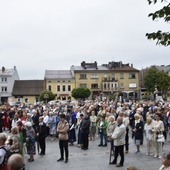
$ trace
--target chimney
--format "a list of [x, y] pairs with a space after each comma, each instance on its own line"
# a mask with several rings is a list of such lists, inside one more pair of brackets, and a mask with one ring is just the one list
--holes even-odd
[[95, 60], [94, 65], [95, 63], [95, 67], [97, 67], [97, 62]]
[[133, 64], [131, 62], [131, 66], [133, 69]]
[[5, 67], [3, 65], [2, 70], [3, 73], [5, 71]]
[[81, 64], [81, 65], [84, 69], [85, 65], [85, 61], [84, 60]]

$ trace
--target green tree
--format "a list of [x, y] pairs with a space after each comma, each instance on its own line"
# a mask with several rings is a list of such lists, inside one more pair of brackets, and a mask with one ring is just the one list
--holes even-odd
[[83, 99], [88, 98], [91, 94], [91, 93], [90, 89], [86, 88], [78, 87], [80, 88], [74, 88], [71, 93], [72, 94], [72, 98], [73, 97], [76, 99]]
[[[159, 44], [165, 46], [169, 46], [170, 44], [170, 35], [169, 31], [167, 32], [163, 32], [160, 30], [156, 31], [158, 32], [147, 33], [146, 35], [148, 39], [156, 40], [157, 41], [156, 44]], [[170, 20], [170, 2], [169, 4], [168, 0], [160, 0], [160, 2], [164, 2], [163, 1], [167, 3], [168, 4], [164, 6], [164, 7], [159, 10], [149, 14], [148, 17], [152, 17], [153, 22], [154, 21], [159, 19], [163, 19], [164, 21], [168, 23]], [[148, 0], [150, 6], [150, 4], [155, 4], [159, 1], [157, 0]]]
[[40, 98], [40, 102], [41, 101], [47, 102], [55, 99], [55, 94], [54, 94], [50, 91], [45, 90], [43, 91], [42, 91], [39, 98]]
[[147, 73], [144, 77], [144, 85], [148, 90], [148, 91], [153, 93], [155, 90], [156, 87], [158, 91], [162, 93], [163, 96], [166, 96], [170, 88], [170, 76], [166, 73], [165, 72], [154, 69], [149, 69]]

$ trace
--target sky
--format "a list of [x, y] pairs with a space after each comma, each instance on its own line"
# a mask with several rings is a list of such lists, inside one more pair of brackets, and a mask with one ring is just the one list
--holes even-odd
[[0, 0], [0, 67], [11, 68], [16, 67], [21, 81], [22, 80], [27, 80], [44, 79], [45, 70], [69, 70], [72, 65], [79, 66], [83, 60], [87, 62], [87, 63], [97, 61], [98, 65], [105, 64], [112, 61], [121, 61], [124, 63], [132, 63], [135, 69], [140, 69], [154, 65], [170, 65], [169, 58], [170, 48], [157, 45], [155, 41], [147, 40], [145, 34], [159, 30], [169, 31], [169, 24], [165, 23], [161, 20], [153, 21], [148, 16], [148, 14], [160, 8], [167, 3], [159, 3], [155, 5], [148, 5], [147, 0], [67, 0], [9, 0]]

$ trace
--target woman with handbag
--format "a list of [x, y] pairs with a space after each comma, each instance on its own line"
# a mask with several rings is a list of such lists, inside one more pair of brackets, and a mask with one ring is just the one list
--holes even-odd
[[164, 132], [164, 125], [162, 121], [160, 120], [161, 118], [161, 113], [157, 112], [155, 116], [155, 121], [153, 125], [152, 131], [154, 136], [153, 135], [154, 143], [154, 157], [157, 158], [157, 157], [160, 158], [162, 157], [162, 145], [164, 141], [163, 130]]

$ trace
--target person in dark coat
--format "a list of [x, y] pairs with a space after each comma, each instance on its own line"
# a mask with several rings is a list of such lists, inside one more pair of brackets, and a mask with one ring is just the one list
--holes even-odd
[[140, 120], [140, 116], [137, 112], [134, 116], [135, 120], [133, 126], [133, 136], [135, 140], [135, 142], [137, 149], [136, 154], [140, 155], [140, 145], [142, 144], [143, 136], [143, 132], [144, 126], [143, 121]]
[[38, 113], [37, 114], [37, 110], [34, 109], [32, 112], [33, 113], [32, 118], [33, 126], [35, 133], [37, 133], [37, 129], [39, 125], [39, 117], [40, 117]]
[[47, 136], [47, 132], [46, 125], [43, 121], [43, 117], [39, 117], [39, 125], [37, 131], [37, 141], [38, 139], [37, 143], [38, 141], [40, 146], [41, 152], [38, 154], [42, 156], [45, 155], [46, 145], [45, 139]]
[[76, 140], [75, 126], [76, 124], [76, 113], [73, 111], [74, 112], [70, 111], [69, 114], [69, 129], [70, 127], [69, 136], [69, 142], [72, 147], [73, 144]]
[[82, 137], [81, 135], [83, 145], [82, 148], [83, 150], [87, 150], [88, 148], [89, 142], [88, 138], [89, 134], [90, 123], [89, 114], [86, 112], [84, 115], [84, 117], [80, 124], [81, 129], [80, 127], [81, 133]]

